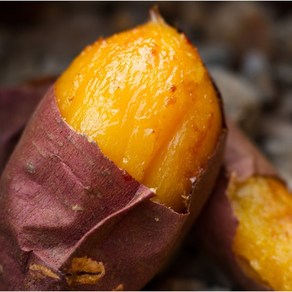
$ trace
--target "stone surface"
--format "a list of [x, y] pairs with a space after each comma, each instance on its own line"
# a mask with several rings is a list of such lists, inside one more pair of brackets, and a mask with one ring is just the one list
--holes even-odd
[[261, 90], [261, 95], [265, 103], [269, 103], [274, 99], [275, 95], [275, 87], [272, 75], [271, 65], [266, 54], [259, 50], [248, 50], [243, 56], [242, 60], [241, 71], [244, 76], [253, 84], [253, 86], [257, 87], [260, 92]]
[[281, 97], [281, 98], [277, 112], [277, 115], [282, 117], [286, 119], [288, 121], [286, 122], [292, 123], [292, 88], [289, 92], [288, 89]]
[[222, 95], [223, 99], [224, 107], [228, 116], [234, 121], [239, 124], [242, 129], [247, 133], [251, 135], [255, 134], [256, 127], [255, 126], [258, 122], [261, 110], [261, 106], [263, 101], [261, 93], [252, 83], [241, 76], [226, 70], [222, 68], [214, 67], [210, 67], [210, 73], [219, 89]]
[[263, 142], [262, 142], [264, 150], [278, 170], [280, 174], [287, 183], [292, 192], [292, 165], [291, 161], [292, 153], [292, 121], [284, 118], [276, 118], [273, 116], [267, 115], [261, 122], [260, 126], [261, 130], [261, 134], [263, 138]]
[[210, 67], [213, 66], [228, 68], [232, 67], [233, 61], [234, 63], [234, 53], [231, 47], [230, 47], [225, 44], [215, 43], [206, 43], [208, 44], [203, 43], [198, 45], [198, 49], [201, 56], [206, 66]]
[[255, 2], [224, 2], [210, 13], [209, 18], [211, 20], [206, 23], [206, 30], [209, 38], [223, 41], [236, 48], [238, 54], [242, 53], [246, 50], [251, 48], [264, 50], [265, 52], [270, 51], [272, 44], [270, 26], [271, 28], [271, 19], [269, 11], [267, 10], [265, 6]]
[[285, 16], [280, 18], [279, 21], [275, 22], [275, 24], [273, 28], [273, 39], [275, 48], [274, 50], [274, 54], [276, 55], [280, 55], [280, 58], [282, 58], [291, 63], [292, 59], [292, 36], [291, 38], [292, 32], [292, 23], [291, 2], [290, 4], [290, 10], [288, 6], [287, 9], [288, 14]]

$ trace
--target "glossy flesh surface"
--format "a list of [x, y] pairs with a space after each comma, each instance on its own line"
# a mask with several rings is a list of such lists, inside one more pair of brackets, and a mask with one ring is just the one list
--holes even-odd
[[191, 45], [187, 38], [160, 20], [154, 20], [136, 28], [98, 41], [84, 50], [74, 61], [56, 83], [55, 91], [59, 108], [66, 122], [78, 132], [97, 142], [103, 153], [119, 167], [125, 170], [138, 181], [155, 190], [157, 201], [178, 211], [183, 210], [191, 189], [191, 183], [201, 171], [215, 148], [222, 126], [220, 105], [215, 90], [195, 48]]
[[229, 197], [232, 203], [233, 209], [239, 221], [239, 223], [233, 245], [234, 251], [239, 258], [239, 262], [244, 270], [253, 277], [266, 284], [274, 290], [292, 290], [292, 266], [291, 262], [292, 254], [291, 244], [292, 240], [292, 198], [286, 187], [279, 180], [269, 177], [253, 177], [242, 183], [237, 183], [230, 186], [229, 193]]

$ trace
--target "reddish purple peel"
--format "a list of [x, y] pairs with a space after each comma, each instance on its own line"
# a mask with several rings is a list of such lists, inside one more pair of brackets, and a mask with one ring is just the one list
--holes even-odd
[[243, 181], [249, 177], [255, 175], [264, 175], [277, 176], [276, 172], [269, 162], [263, 156], [258, 150], [231, 121], [227, 121], [228, 129], [228, 134], [224, 157], [223, 167], [215, 188], [208, 201], [196, 224], [195, 229], [198, 239], [206, 251], [219, 262], [222, 266], [226, 268], [233, 280], [243, 288], [249, 290], [270, 290], [268, 287], [252, 278], [243, 271], [233, 251], [233, 243], [238, 223], [237, 219], [233, 211], [227, 192], [228, 187], [232, 179]]
[[225, 138], [225, 129], [213, 155], [208, 162], [212, 167], [212, 171], [204, 170], [193, 186], [193, 194], [190, 207], [191, 213], [179, 214], [150, 200], [153, 194], [150, 189], [142, 185], [116, 166], [102, 154], [96, 144], [88, 142], [87, 138], [76, 133], [62, 119], [56, 105], [53, 87], [51, 88], [36, 110], [3, 173], [0, 185], [0, 203], [3, 211], [0, 215], [0, 243], [3, 248], [0, 252], [0, 263], [2, 267], [0, 278], [0, 290], [120, 290], [137, 290], [142, 288], [159, 270], [165, 263], [191, 224], [195, 220], [211, 189], [219, 170]]
[[223, 163], [227, 173], [230, 176], [235, 175], [238, 180], [242, 181], [253, 175], [258, 175], [277, 176], [276, 171], [263, 155], [244, 135], [236, 126], [231, 120], [227, 120], [227, 125], [229, 132], [227, 139], [226, 148], [224, 154], [224, 159]]
[[39, 102], [55, 78], [52, 77], [40, 80], [35, 80], [17, 88], [1, 88], [0, 91], [0, 176], [7, 160], [12, 152], [29, 118]]

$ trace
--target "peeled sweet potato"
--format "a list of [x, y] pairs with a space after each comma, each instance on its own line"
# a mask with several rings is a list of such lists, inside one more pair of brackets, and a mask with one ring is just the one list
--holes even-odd
[[250, 290], [292, 290], [291, 263], [292, 254], [291, 245], [291, 230], [292, 198], [285, 184], [279, 177], [276, 171], [266, 159], [230, 120], [228, 124], [229, 133], [227, 141], [222, 172], [214, 190], [196, 225], [195, 231], [202, 247], [211, 255], [216, 258], [238, 284], [242, 288]]
[[[99, 46], [95, 44], [85, 50], [45, 95], [29, 122], [2, 175], [0, 185], [0, 204], [3, 210], [0, 215], [0, 263], [1, 267], [0, 290], [137, 290], [143, 287], [164, 265], [198, 215], [212, 188], [220, 167], [226, 131], [220, 101], [206, 70], [196, 52], [184, 35], [180, 34], [156, 17], [149, 23], [128, 32], [132, 36], [122, 43], [115, 41], [120, 35], [101, 41]], [[86, 131], [72, 123], [62, 107], [60, 95], [65, 94], [64, 101], [77, 100], [77, 93], [85, 89], [72, 115], [79, 121], [78, 111], [83, 112], [87, 105], [85, 101], [89, 99], [93, 103], [111, 99], [111, 94], [106, 96], [104, 88], [91, 87], [100, 81], [108, 89], [121, 89], [117, 85], [121, 80], [117, 72], [125, 73], [120, 66], [126, 58], [126, 64], [133, 64], [124, 76], [123, 91], [115, 95], [115, 99], [125, 98], [124, 106], [135, 96], [135, 89], [143, 86], [145, 81], [151, 77], [154, 86], [161, 91], [163, 95], [155, 95], [156, 101], [169, 106], [175, 99], [186, 98], [210, 101], [220, 117], [220, 123], [214, 123], [216, 113], [206, 112], [207, 123], [203, 122], [201, 129], [196, 128], [204, 119], [200, 112], [204, 110], [201, 106], [178, 119], [178, 124], [189, 117], [185, 133], [196, 135], [198, 144], [189, 145], [177, 135], [178, 131], [167, 135], [171, 142], [175, 136], [181, 143], [161, 143], [165, 150], [156, 152], [165, 156], [153, 155], [152, 166], [163, 157], [167, 157], [167, 145], [171, 145], [171, 154], [174, 158], [180, 152], [181, 161], [190, 156], [203, 158], [193, 163], [197, 166], [193, 169], [183, 168], [184, 175], [178, 175], [178, 181], [185, 181], [182, 194], [174, 192], [174, 200], [164, 200], [152, 182], [147, 186], [143, 178], [134, 178], [136, 169], [130, 176], [129, 171], [104, 152], [110, 148], [101, 146], [102, 142], [90, 134], [91, 130], [104, 128], [107, 123], [87, 123]], [[96, 57], [109, 42], [118, 52], [123, 45], [129, 49], [125, 55], [113, 54], [108, 63], [95, 67], [105, 59]], [[169, 79], [176, 75], [169, 69], [175, 65], [182, 79], [175, 77], [179, 93], [173, 94], [174, 87], [160, 87], [160, 79], [169, 74]], [[149, 119], [158, 121], [157, 129], [166, 129], [168, 111], [163, 112], [160, 119], [155, 116], [156, 112], [149, 110]], [[144, 55], [151, 44], [155, 49], [148, 55], [156, 57], [149, 71], [157, 73], [149, 77], [143, 66], [149, 64]], [[183, 48], [188, 48], [190, 57], [196, 66], [189, 70], [186, 62], [177, 58], [183, 55], [180, 42]], [[143, 94], [147, 110], [153, 87], [146, 87]], [[157, 49], [157, 39], [167, 41], [164, 50]], [[163, 164], [157, 169], [165, 176], [171, 175], [171, 169], [165, 167], [165, 172], [160, 171]], [[212, 129], [218, 129], [211, 140], [205, 138]], [[150, 144], [140, 137], [137, 141], [147, 148]], [[158, 38], [149, 37], [149, 29], [155, 27], [151, 33], [158, 34]], [[102, 110], [107, 109], [110, 104], [106, 102], [98, 106]], [[135, 128], [128, 128], [130, 141]], [[199, 141], [209, 143], [207, 147], [200, 147]], [[107, 114], [111, 120], [114, 111], [109, 110]], [[195, 112], [202, 118], [197, 122]], [[185, 151], [178, 150], [187, 144]], [[142, 42], [136, 50], [138, 40]], [[107, 71], [109, 63], [113, 69]], [[132, 88], [134, 75], [136, 80]], [[92, 101], [92, 95], [98, 98]], [[142, 154], [140, 161], [145, 161]], [[125, 162], [123, 155], [120, 161]], [[179, 45], [175, 50], [178, 39]], [[89, 59], [92, 52], [94, 57]]]

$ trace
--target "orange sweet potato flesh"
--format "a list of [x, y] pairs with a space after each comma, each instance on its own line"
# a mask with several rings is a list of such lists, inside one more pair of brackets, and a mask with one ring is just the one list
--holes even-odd
[[90, 139], [95, 141], [106, 156], [140, 182], [153, 189], [159, 202], [178, 211], [182, 211], [186, 207], [192, 184], [213, 152], [222, 128], [220, 101], [197, 51], [185, 36], [166, 24], [159, 16], [154, 14], [152, 20], [132, 30], [120, 33], [106, 39], [101, 39], [87, 48], [79, 55], [56, 83], [56, 94], [59, 108], [66, 122], [78, 132], [84, 134]]
[[238, 220], [238, 225], [234, 239], [233, 246], [233, 250], [246, 272], [256, 277], [259, 282], [263, 282], [274, 290], [292, 290], [292, 268], [291, 264], [292, 254], [291, 244], [292, 234], [292, 198], [285, 185], [280, 181], [272, 177], [257, 176], [253, 176], [243, 182], [231, 184], [228, 191], [229, 198], [236, 217]]

